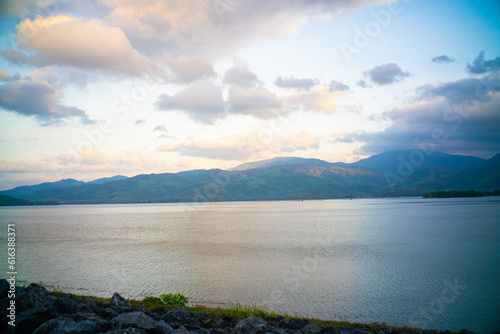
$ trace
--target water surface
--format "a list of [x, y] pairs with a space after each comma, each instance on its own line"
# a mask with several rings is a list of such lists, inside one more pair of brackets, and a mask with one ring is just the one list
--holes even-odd
[[[375, 321], [398, 325], [412, 325], [418, 327], [457, 330], [466, 328], [482, 333], [490, 333], [500, 328], [500, 197], [457, 199], [423, 199], [419, 198], [265, 202], [237, 202], [186, 204], [152, 204], [4, 207], [0, 208], [0, 229], [7, 231], [7, 223], [15, 223], [17, 230], [18, 279], [72, 292], [109, 297], [114, 292], [130, 297], [158, 296], [163, 293], [181, 292], [195, 303], [240, 302], [244, 304], [257, 304], [294, 314], [323, 318], [365, 322]], [[6, 234], [2, 233], [0, 251], [6, 255]], [[8, 271], [6, 263], [1, 262], [2, 277]]]

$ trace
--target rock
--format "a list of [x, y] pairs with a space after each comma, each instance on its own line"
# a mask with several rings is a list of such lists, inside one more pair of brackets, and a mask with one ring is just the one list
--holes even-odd
[[352, 330], [351, 334], [372, 334], [372, 333], [366, 330], [361, 329], [359, 328], [355, 328], [357, 329]]
[[158, 321], [157, 321], [155, 329], [156, 329], [156, 332], [160, 331], [161, 333], [166, 334], [171, 334], [175, 332], [173, 328], [164, 321], [162, 320]]
[[58, 316], [57, 312], [52, 306], [47, 303], [43, 303], [37, 307], [24, 311], [20, 312], [16, 317], [16, 331], [19, 333], [31, 333], [41, 325], [46, 322]]
[[118, 316], [119, 314], [118, 312], [110, 307], [106, 308], [104, 308], [101, 314], [102, 317], [106, 319], [112, 319]]
[[100, 333], [108, 329], [107, 322], [100, 320], [95, 321], [89, 320], [75, 321], [63, 316], [49, 321], [45, 323], [36, 329], [32, 334], [59, 334], [72, 333], [85, 334]]
[[55, 302], [54, 303], [54, 307], [59, 314], [72, 314], [77, 313], [79, 309], [81, 304], [77, 302], [71, 298], [71, 295], [68, 295], [62, 298], [56, 298]]
[[474, 332], [467, 329], [463, 329], [461, 330], [460, 330], [459, 334], [478, 334]]
[[188, 325], [196, 327], [200, 327], [201, 323], [199, 319], [192, 313], [188, 311], [185, 307], [179, 307], [168, 312], [160, 318], [170, 324], [184, 325]]
[[272, 327], [264, 320], [254, 316], [250, 316], [237, 323], [231, 333], [234, 334], [262, 334], [267, 332], [278, 333], [283, 333], [277, 329]]
[[279, 327], [292, 330], [298, 330], [309, 324], [309, 321], [304, 319], [289, 319], [283, 318], [279, 323]]
[[7, 298], [8, 296], [8, 292], [10, 289], [10, 285], [7, 281], [6, 279], [1, 279], [0, 282], [0, 299]]
[[103, 334], [147, 334], [147, 332], [141, 329], [133, 328], [127, 328], [125, 329], [115, 330], [109, 331]]
[[232, 326], [232, 324], [228, 322], [227, 322], [222, 318], [220, 318], [214, 323], [213, 327], [218, 329], [231, 328]]
[[335, 327], [326, 327], [322, 329], [321, 329], [320, 333], [325, 334], [340, 334], [340, 331]]
[[155, 307], [152, 311], [154, 313], [155, 313], [160, 316], [161, 316], [168, 312], [167, 311], [164, 306], [157, 306], [159, 307]]
[[148, 332], [154, 330], [157, 326], [157, 322], [153, 319], [142, 312], [136, 311], [137, 312], [123, 313], [112, 320], [112, 324], [114, 328], [119, 329], [124, 329], [130, 327], [142, 329]]
[[[301, 331], [303, 333], [317, 333], [322, 332], [322, 328], [316, 324], [314, 323], [309, 323], [303, 327]], [[335, 333], [333, 332], [328, 332], [331, 333]]]
[[117, 293], [114, 293], [112, 297], [110, 302], [110, 306], [116, 308], [118, 312], [130, 312], [135, 310], [134, 308], [129, 301], [125, 299]]
[[53, 306], [58, 298], [50, 293], [46, 288], [35, 283], [31, 283], [26, 289], [23, 295], [19, 299], [19, 312], [25, 311], [31, 309], [38, 307], [43, 304], [47, 304]]

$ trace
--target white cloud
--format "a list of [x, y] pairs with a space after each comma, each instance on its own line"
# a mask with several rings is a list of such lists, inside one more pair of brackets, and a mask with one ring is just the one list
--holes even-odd
[[17, 37], [21, 50], [7, 50], [2, 53], [6, 58], [13, 62], [30, 64], [38, 66], [53, 65], [65, 65], [84, 69], [111, 72], [139, 76], [145, 73], [153, 64], [148, 58], [140, 54], [137, 50], [133, 48], [124, 32], [119, 28], [110, 26], [98, 19], [82, 20], [63, 15], [45, 18], [39, 16], [34, 20], [26, 19], [17, 26]]
[[204, 136], [187, 139], [180, 143], [158, 146], [159, 150], [168, 152], [177, 151], [186, 156], [201, 157], [213, 159], [232, 160], [247, 161], [250, 159], [256, 159], [273, 157], [284, 153], [292, 153], [298, 151], [305, 151], [309, 149], [319, 149], [320, 141], [325, 137], [305, 131], [299, 132], [276, 133], [258, 132], [243, 134], [232, 134], [218, 137], [216, 136]]
[[186, 112], [194, 120], [209, 124], [213, 123], [216, 119], [224, 116], [224, 102], [222, 98], [222, 88], [209, 81], [204, 81], [196, 83], [177, 94], [173, 95], [161, 94], [156, 103], [157, 108], [161, 110], [176, 110]]
[[229, 112], [237, 114], [252, 115], [256, 117], [265, 119], [277, 117], [283, 115], [284, 111], [282, 104], [276, 95], [263, 87], [249, 88], [245, 88], [238, 86], [233, 86], [229, 88], [229, 105], [230, 103]]
[[189, 58], [185, 56], [183, 56], [176, 58], [168, 58], [167, 63], [170, 67], [173, 73], [172, 81], [179, 83], [191, 83], [198, 80], [203, 79], [214, 77], [216, 76], [212, 63], [206, 59], [199, 57], [193, 57]]

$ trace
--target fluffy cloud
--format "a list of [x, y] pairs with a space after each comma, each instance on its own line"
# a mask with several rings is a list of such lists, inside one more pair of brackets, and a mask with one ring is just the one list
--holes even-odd
[[337, 91], [349, 90], [350, 88], [349, 86], [344, 84], [344, 83], [338, 81], [332, 80], [329, 85], [329, 90], [330, 92]]
[[157, 108], [161, 110], [173, 110], [184, 111], [194, 120], [209, 124], [213, 123], [216, 119], [224, 116], [224, 102], [222, 98], [222, 88], [208, 81], [202, 81], [194, 84], [175, 95], [170, 95], [164, 94], [160, 95], [156, 104]]
[[483, 74], [490, 71], [496, 71], [500, 70], [500, 57], [498, 57], [494, 59], [489, 60], [485, 60], [485, 52], [481, 51], [471, 64], [468, 63], [466, 69], [472, 74]]
[[383, 115], [393, 123], [381, 132], [370, 133], [364, 132], [346, 134], [336, 139], [342, 142], [360, 141], [364, 143], [359, 152], [365, 154], [372, 154], [395, 149], [410, 149], [425, 145], [444, 152], [476, 155], [488, 158], [500, 152], [500, 97], [498, 93], [500, 89], [500, 81], [497, 76], [493, 75], [482, 80], [467, 78], [434, 86], [426, 86], [421, 89], [419, 98], [403, 107], [387, 112]]
[[0, 68], [0, 79], [4, 81], [10, 81], [18, 79], [19, 77], [18, 75], [12, 76], [11, 76], [7, 74], [2, 70]]
[[144, 54], [154, 55], [166, 50], [174, 57], [182, 55], [190, 56], [202, 55], [213, 59], [228, 55], [240, 49], [255, 38], [273, 38], [292, 31], [309, 20], [319, 17], [331, 16], [367, 4], [380, 4], [392, 1], [386, 0], [364, 0], [342, 1], [319, 0], [315, 1], [271, 0], [265, 2], [245, 1], [180, 0], [158, 1], [111, 0], [102, 0], [111, 11], [105, 18], [114, 25], [122, 28], [135, 46]]
[[233, 86], [229, 88], [229, 111], [232, 113], [248, 115], [252, 115], [256, 117], [265, 119], [277, 117], [284, 113], [283, 107], [277, 96], [263, 87], [249, 88], [245, 88], [238, 86]]
[[332, 113], [338, 110], [338, 105], [337, 101], [339, 96], [344, 93], [341, 91], [331, 91], [329, 85], [325, 84], [316, 87], [310, 91], [296, 92], [288, 96], [282, 98], [286, 106], [292, 109], [300, 109], [306, 111], [317, 111], [327, 113]]
[[196, 157], [202, 157], [214, 159], [233, 160], [237, 160], [241, 161], [259, 158], [267, 158], [292, 152], [318, 148], [323, 137], [309, 132], [302, 131], [300, 132], [291, 132], [282, 134], [272, 133], [264, 133], [236, 134], [217, 137], [200, 137], [188, 139], [180, 143], [172, 145], [163, 145], [157, 148], [162, 151], [179, 151], [182, 155]]
[[247, 66], [239, 64], [235, 64], [234, 66], [225, 72], [223, 80], [225, 84], [240, 86], [246, 88], [251, 88], [257, 85], [261, 84], [256, 74], [251, 71]]
[[446, 63], [450, 63], [455, 61], [454, 60], [446, 55], [440, 55], [442, 56], [438, 56], [431, 58], [432, 62], [440, 64]]
[[54, 73], [50, 71], [35, 71], [18, 81], [6, 83], [0, 86], [0, 107], [7, 110], [23, 115], [29, 116], [33, 116], [43, 125], [55, 125], [60, 124], [62, 120], [72, 118], [79, 118], [83, 124], [90, 124], [94, 122], [89, 117], [85, 111], [73, 106], [67, 106], [60, 103], [63, 94], [55, 88], [60, 82], [59, 77]]
[[17, 26], [17, 38], [22, 50], [3, 50], [2, 55], [11, 61], [17, 63], [25, 63], [37, 66], [53, 65], [54, 64], [70, 66], [78, 68], [126, 74], [138, 76], [143, 74], [153, 66], [152, 62], [133, 48], [128, 39], [121, 29], [109, 26], [103, 21], [96, 19], [85, 21], [62, 15], [45, 18], [39, 16], [34, 20], [26, 19]]
[[153, 131], [168, 132], [167, 127], [166, 129], [166, 125], [159, 125], [155, 127]]
[[211, 62], [203, 58], [199, 57], [195, 57], [189, 58], [185, 56], [182, 56], [177, 58], [170, 58], [166, 61], [173, 73], [172, 81], [179, 83], [191, 83], [198, 80], [213, 77], [217, 75], [214, 70]]
[[281, 76], [277, 77], [274, 83], [277, 86], [282, 88], [293, 89], [301, 91], [303, 90], [308, 91], [310, 91], [312, 87], [313, 87], [318, 84], [317, 80], [312, 79], [308, 78], [294, 78], [293, 76], [289, 78], [283, 78]]
[[389, 63], [382, 65], [376, 66], [370, 70], [364, 72], [364, 75], [368, 77], [375, 83], [378, 85], [384, 85], [391, 84], [398, 81], [402, 81], [405, 78], [411, 75], [411, 73], [403, 70], [395, 63]]

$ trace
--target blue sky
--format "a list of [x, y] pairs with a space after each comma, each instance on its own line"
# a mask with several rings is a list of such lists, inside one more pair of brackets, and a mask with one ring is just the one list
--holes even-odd
[[498, 97], [500, 70], [500, 3], [496, 1], [393, 1], [375, 0], [335, 1], [167, 0], [163, 1], [101, 0], [85, 1], [24, 0], [3, 2], [1, 6], [0, 51], [0, 189], [72, 177], [84, 181], [119, 174], [161, 173], [201, 168], [229, 168], [241, 163], [280, 156], [314, 157], [332, 162], [350, 162], [389, 150], [428, 147], [449, 153], [490, 157], [500, 152], [500, 105]]

